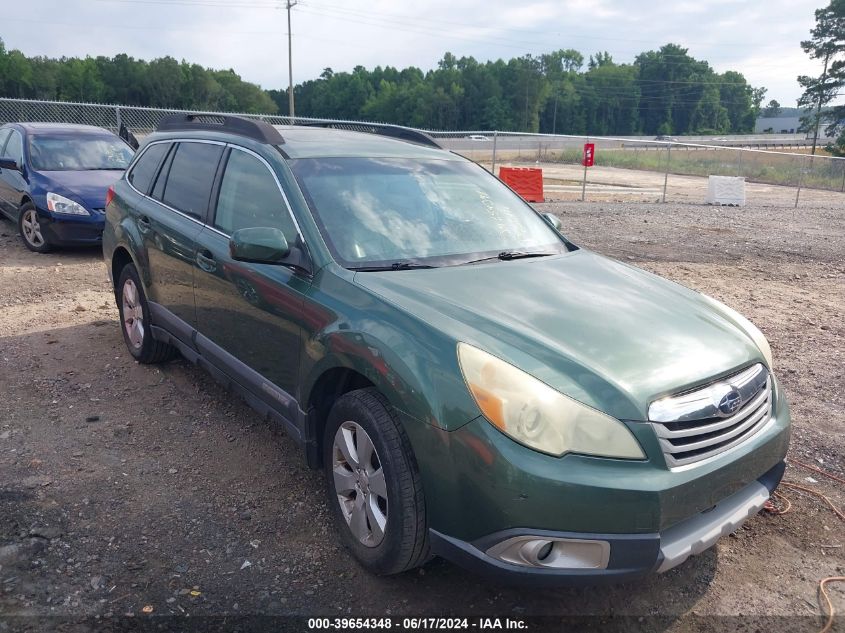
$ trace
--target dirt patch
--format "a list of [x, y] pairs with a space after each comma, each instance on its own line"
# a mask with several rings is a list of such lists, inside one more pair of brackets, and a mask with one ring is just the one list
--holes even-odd
[[[662, 202], [665, 183], [667, 203], [704, 204], [709, 183], [707, 177], [682, 175], [670, 173], [667, 180], [664, 172], [599, 166], [587, 169], [586, 202], [622, 203], [634, 201], [653, 202]], [[796, 182], [789, 185], [773, 185], [746, 181], [745, 187], [747, 204], [757, 207], [769, 206], [792, 210], [797, 209], [800, 214], [808, 209], [827, 208], [842, 210], [845, 206], [845, 193], [834, 191], [802, 187], [799, 195]], [[550, 201], [581, 201], [584, 168], [580, 165], [548, 162], [503, 162], [502, 166], [528, 166], [542, 169], [545, 187], [545, 200]]]
[[[105, 269], [98, 251], [65, 251], [39, 256], [23, 249], [10, 222], [0, 223], [0, 614], [82, 616], [138, 614], [149, 604], [156, 614], [240, 614], [399, 615], [406, 614], [663, 616], [656, 629], [690, 630], [682, 616], [701, 615], [695, 629], [723, 630], [726, 622], [705, 617], [765, 614], [797, 617], [771, 627], [813, 631], [820, 624], [815, 585], [822, 576], [845, 574], [845, 531], [841, 522], [815, 499], [789, 491], [795, 509], [785, 516], [759, 515], [713, 549], [660, 576], [609, 587], [531, 590], [495, 585], [440, 560], [398, 577], [376, 578], [363, 571], [337, 544], [327, 507], [322, 476], [307, 469], [293, 443], [276, 428], [258, 419], [240, 399], [221, 390], [204, 372], [181, 360], [156, 368], [136, 365], [125, 350]], [[649, 269], [722, 300], [752, 318], [771, 340], [778, 374], [791, 400], [794, 423], [792, 456], [841, 474], [845, 468], [845, 317], [845, 216], [841, 211], [807, 208], [797, 214], [758, 207], [730, 209], [689, 205], [559, 204], [539, 205], [561, 217], [567, 234], [579, 244]], [[845, 490], [836, 483], [790, 467], [786, 478], [820, 490], [842, 508]], [[845, 611], [845, 590], [830, 587], [838, 611]]]

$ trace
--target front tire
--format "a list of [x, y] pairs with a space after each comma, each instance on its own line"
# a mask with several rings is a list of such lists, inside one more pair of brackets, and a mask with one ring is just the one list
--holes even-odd
[[423, 564], [430, 557], [425, 504], [421, 480], [409, 441], [399, 422], [395, 419], [385, 398], [374, 387], [349, 392], [337, 400], [330, 411], [324, 434], [323, 453], [330, 507], [343, 542], [361, 564], [374, 573], [384, 575], [399, 573]]
[[166, 343], [156, 340], [152, 335], [150, 327], [151, 322], [149, 308], [141, 281], [134, 264], [128, 264], [121, 270], [118, 280], [116, 296], [124, 340], [129, 351], [138, 362], [144, 364], [160, 363], [169, 360], [175, 355], [176, 351], [174, 347]]
[[18, 220], [18, 227], [20, 235], [26, 247], [33, 252], [45, 253], [50, 251], [52, 247], [43, 234], [36, 207], [30, 201], [20, 208]]

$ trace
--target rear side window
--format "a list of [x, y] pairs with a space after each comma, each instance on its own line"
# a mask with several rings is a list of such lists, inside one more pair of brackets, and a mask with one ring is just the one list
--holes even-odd
[[170, 149], [161, 166], [151, 192], [150, 195], [155, 199], [161, 201], [163, 198], [163, 194], [168, 172], [175, 152], [173, 145], [169, 145]]
[[130, 183], [140, 192], [147, 194], [160, 162], [170, 145], [166, 143], [160, 143], [151, 146], [143, 153], [132, 169], [128, 177]]
[[214, 224], [215, 227], [228, 234], [242, 228], [269, 227], [280, 229], [291, 244], [295, 243], [297, 233], [293, 221], [275, 178], [265, 164], [255, 157], [245, 152], [233, 149], [228, 160], [220, 187]]
[[222, 145], [204, 143], [182, 142], [178, 146], [172, 160], [164, 190], [163, 201], [174, 208], [194, 217], [202, 218], [206, 212], [211, 191], [219, 161], [223, 151]]

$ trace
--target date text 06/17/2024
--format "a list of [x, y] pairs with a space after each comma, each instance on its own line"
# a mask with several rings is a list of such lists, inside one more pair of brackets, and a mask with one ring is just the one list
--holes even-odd
[[325, 630], [336, 631], [375, 630], [392, 630], [403, 631], [426, 630], [527, 630], [527, 622], [519, 619], [492, 617], [463, 618], [425, 617], [404, 617], [400, 620], [389, 617], [377, 618], [309, 618], [307, 624], [309, 631]]

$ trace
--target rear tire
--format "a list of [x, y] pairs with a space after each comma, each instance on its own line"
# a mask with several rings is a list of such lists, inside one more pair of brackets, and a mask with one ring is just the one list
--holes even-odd
[[343, 543], [363, 566], [376, 574], [385, 575], [400, 573], [423, 564], [429, 557], [428, 529], [422, 483], [408, 438], [399, 422], [395, 419], [385, 398], [374, 387], [349, 392], [337, 400], [330, 411], [324, 434], [323, 453], [330, 507]]
[[33, 252], [44, 253], [49, 252], [52, 247], [43, 234], [38, 215], [37, 208], [30, 202], [28, 202], [19, 209], [18, 225], [19, 233], [26, 247]]
[[118, 279], [116, 296], [120, 317], [121, 327], [124, 340], [129, 351], [138, 362], [144, 364], [152, 364], [164, 362], [173, 358], [177, 351], [174, 347], [164, 342], [158, 341], [153, 337], [150, 326], [151, 322], [149, 308], [141, 281], [134, 264], [128, 264], [122, 268]]

